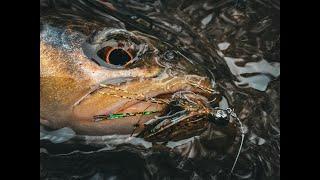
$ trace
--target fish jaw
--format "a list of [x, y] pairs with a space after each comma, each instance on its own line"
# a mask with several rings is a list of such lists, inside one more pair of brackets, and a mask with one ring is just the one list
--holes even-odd
[[[198, 93], [200, 92], [209, 96], [209, 93], [205, 93], [198, 89], [189, 85], [187, 82], [190, 78], [182, 77], [176, 77], [163, 82], [158, 80], [152, 79], [127, 83], [119, 86], [105, 86], [89, 94], [83, 98], [73, 106], [73, 117], [70, 123], [79, 134], [103, 135], [114, 134], [129, 134], [133, 132], [138, 133], [142, 130], [144, 126], [143, 124], [157, 116], [161, 115], [168, 105], [169, 100], [165, 98], [157, 102], [153, 101], [158, 99], [157, 97], [164, 95], [167, 97], [171, 97], [174, 93], [182, 91], [188, 91]], [[101, 115], [107, 115], [121, 113], [132, 113], [145, 112], [147, 111], [157, 112], [150, 115], [138, 115], [114, 119], [107, 119], [97, 122], [94, 120], [94, 116]], [[203, 81], [201, 85], [207, 87], [209, 86], [208, 81]]]

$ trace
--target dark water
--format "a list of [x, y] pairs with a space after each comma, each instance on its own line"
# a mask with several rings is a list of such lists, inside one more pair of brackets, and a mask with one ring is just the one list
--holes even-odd
[[54, 144], [44, 140], [40, 141], [40, 176], [44, 179], [90, 179], [94, 180], [107, 179], [246, 179], [279, 179], [280, 173], [280, 29], [280, 2], [276, 0], [255, 0], [251, 1], [239, 0], [200, 1], [182, 0], [172, 1], [161, 0], [77, 1], [53, 1], [41, 1], [41, 9], [52, 8], [62, 8], [79, 11], [89, 15], [95, 14], [97, 19], [111, 16], [121, 21], [127, 29], [140, 31], [153, 36], [178, 48], [186, 57], [200, 65], [206, 66], [208, 70], [208, 76], [212, 76], [219, 87], [224, 88], [225, 100], [225, 106], [234, 107], [236, 112], [245, 125], [245, 138], [242, 150], [233, 174], [229, 175], [240, 141], [238, 137], [230, 149], [222, 152], [212, 151], [198, 139], [189, 142], [186, 148], [174, 151], [167, 147], [158, 147], [148, 148], [138, 145], [122, 143], [114, 143], [114, 139], [95, 144], [69, 142], [60, 144]]

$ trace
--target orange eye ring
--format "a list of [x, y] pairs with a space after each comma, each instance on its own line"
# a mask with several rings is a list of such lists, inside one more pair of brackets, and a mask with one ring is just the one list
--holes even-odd
[[122, 48], [116, 47], [118, 48], [107, 48], [105, 54], [106, 54], [105, 59], [105, 60], [108, 64], [125, 65], [133, 59], [133, 58], [132, 54], [128, 51]]

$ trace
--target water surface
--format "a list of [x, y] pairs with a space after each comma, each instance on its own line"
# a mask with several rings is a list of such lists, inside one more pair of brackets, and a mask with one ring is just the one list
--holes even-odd
[[[232, 106], [245, 126], [245, 138], [243, 148], [231, 179], [279, 179], [280, 171], [280, 39], [280, 2], [275, 0], [255, 0], [251, 1], [221, 0], [213, 1], [203, 0], [199, 1], [183, 0], [172, 1], [158, 0], [80, 1], [40, 1], [42, 9], [54, 7], [80, 11], [101, 18], [105, 16], [116, 18], [129, 30], [134, 30], [151, 35], [178, 48], [180, 52], [198, 66], [206, 66], [208, 76], [214, 79], [216, 85], [224, 89], [225, 98], [221, 105], [225, 107]], [[90, 179], [94, 180], [107, 179], [227, 179], [239, 146], [240, 138], [236, 138], [232, 148], [224, 152], [220, 152], [213, 150], [196, 137], [188, 142], [188, 146], [178, 149], [175, 153], [170, 149], [178, 144], [169, 144], [165, 147], [145, 148], [152, 145], [134, 140], [129, 143], [122, 143], [128, 138], [118, 136], [114, 138], [110, 137], [103, 139], [104, 144], [88, 145], [81, 143], [71, 143], [54, 144], [49, 141], [41, 140], [40, 155], [40, 176], [44, 179]], [[88, 138], [84, 142], [91, 142], [97, 140]]]

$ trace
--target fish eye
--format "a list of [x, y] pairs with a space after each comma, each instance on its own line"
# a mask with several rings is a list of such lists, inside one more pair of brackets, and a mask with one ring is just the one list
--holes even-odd
[[133, 56], [130, 50], [122, 48], [123, 47], [112, 47], [108, 46], [103, 48], [97, 52], [97, 55], [108, 64], [110, 64], [120, 66], [124, 66], [130, 62], [133, 58]]
[[142, 57], [146, 55], [146, 53], [150, 51], [149, 45], [144, 39], [140, 38], [132, 33], [124, 30], [113, 29], [95, 33], [84, 43], [82, 48], [85, 55], [96, 63], [102, 66], [109, 68], [132, 68], [136, 61], [143, 59]]

